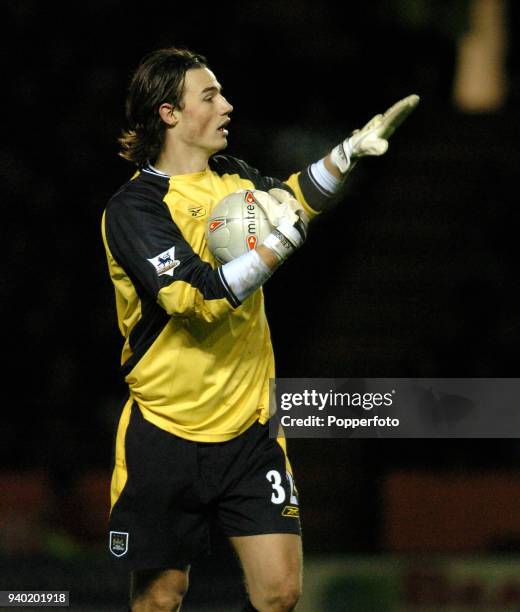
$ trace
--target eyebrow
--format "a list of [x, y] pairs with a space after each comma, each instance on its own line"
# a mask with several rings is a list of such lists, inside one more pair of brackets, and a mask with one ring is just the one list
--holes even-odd
[[223, 89], [219, 84], [218, 88], [217, 86], [211, 86], [207, 87], [201, 91], [201, 95], [205, 95], [203, 94], [215, 91], [214, 92], [222, 93]]

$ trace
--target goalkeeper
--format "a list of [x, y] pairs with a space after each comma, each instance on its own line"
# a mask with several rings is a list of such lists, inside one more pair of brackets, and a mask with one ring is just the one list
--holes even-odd
[[[235, 548], [244, 572], [248, 598], [243, 610], [282, 611], [294, 609], [301, 590], [302, 555], [298, 497], [283, 437], [273, 441], [268, 435], [269, 379], [275, 377], [274, 360], [261, 287], [272, 273], [305, 241], [308, 219], [331, 206], [349, 172], [361, 157], [384, 154], [390, 136], [418, 103], [417, 95], [405, 98], [337, 145], [328, 156], [283, 181], [263, 176], [242, 160], [217, 154], [226, 148], [232, 107], [224, 96], [220, 84], [203, 57], [187, 50], [171, 48], [155, 51], [142, 60], [131, 81], [126, 104], [128, 127], [121, 136], [121, 155], [138, 169], [110, 200], [102, 217], [102, 232], [110, 276], [114, 286], [119, 328], [124, 339], [120, 366], [130, 393], [117, 426], [111, 487], [109, 549], [115, 563], [131, 572], [131, 610], [178, 610], [187, 589], [190, 563], [209, 552], [209, 523], [215, 520]], [[209, 213], [222, 198], [239, 189], [268, 190], [275, 199], [259, 198], [274, 229], [261, 246], [220, 267], [208, 249], [204, 234]]]

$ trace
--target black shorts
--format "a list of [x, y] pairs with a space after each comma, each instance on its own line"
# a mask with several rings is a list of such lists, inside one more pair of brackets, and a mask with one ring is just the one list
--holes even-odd
[[214, 520], [227, 536], [243, 536], [276, 533], [300, 534], [299, 508], [292, 475], [288, 472], [285, 453], [277, 440], [269, 437], [269, 426], [256, 422], [240, 436], [224, 443], [197, 443], [180, 438], [161, 429], [144, 419], [138, 407], [134, 402], [125, 438], [126, 483], [112, 510], [109, 525], [109, 549], [114, 560], [129, 569], [181, 567], [210, 552], [209, 527]]

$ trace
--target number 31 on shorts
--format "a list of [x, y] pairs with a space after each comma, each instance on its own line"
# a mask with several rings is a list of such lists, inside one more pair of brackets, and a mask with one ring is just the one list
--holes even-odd
[[[273, 490], [271, 497], [272, 504], [282, 504], [286, 499], [286, 492], [282, 484], [282, 477], [279, 471], [275, 470], [270, 470], [266, 475], [266, 479], [270, 482]], [[292, 476], [287, 470], [286, 475], [287, 481], [289, 482], [290, 494], [290, 503], [298, 505], [297, 494]]]

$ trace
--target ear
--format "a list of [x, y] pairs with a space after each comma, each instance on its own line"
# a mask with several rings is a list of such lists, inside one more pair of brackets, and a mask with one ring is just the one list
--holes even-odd
[[159, 108], [159, 114], [161, 118], [168, 126], [172, 127], [176, 125], [178, 121], [178, 117], [177, 110], [172, 104], [168, 103], [163, 103]]

